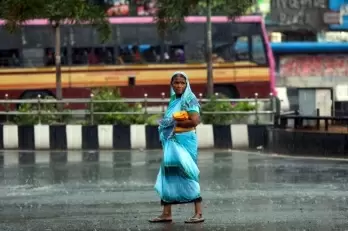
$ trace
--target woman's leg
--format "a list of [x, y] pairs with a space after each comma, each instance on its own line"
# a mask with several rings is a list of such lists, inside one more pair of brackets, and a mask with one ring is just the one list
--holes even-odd
[[172, 216], [171, 205], [169, 204], [165, 204], [167, 205], [163, 205], [163, 210], [161, 215], [150, 220], [148, 221], [153, 222], [168, 222], [172, 221]]
[[164, 205], [163, 207], [163, 211], [161, 217], [165, 218], [166, 219], [172, 219], [172, 215], [171, 206], [170, 204], [168, 205]]
[[203, 214], [202, 209], [202, 204], [201, 200], [194, 202], [195, 213], [194, 216], [185, 221], [185, 223], [197, 223], [204, 222], [205, 219], [203, 217], [202, 212]]
[[203, 214], [202, 209], [202, 202], [200, 201], [198, 201], [194, 203], [195, 213], [194, 218], [202, 218], [202, 212]]

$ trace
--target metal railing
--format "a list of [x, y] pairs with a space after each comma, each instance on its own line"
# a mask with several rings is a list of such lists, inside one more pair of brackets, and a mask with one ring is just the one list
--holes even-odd
[[[348, 132], [348, 117], [346, 116], [312, 116], [292, 115], [280, 115], [279, 120], [275, 125], [276, 128], [284, 129], [288, 129], [288, 128], [292, 129], [313, 130], [321, 130], [328, 131], [332, 130], [341, 131], [344, 129]], [[314, 122], [312, 123], [307, 123], [309, 122]], [[288, 122], [292, 121], [292, 123]], [[334, 122], [339, 122], [337, 123]]]
[[320, 116], [320, 109], [316, 108], [316, 115], [302, 115], [297, 111], [290, 113], [282, 113], [278, 115], [275, 115], [275, 127], [283, 129], [288, 129], [286, 128], [295, 129], [307, 129], [322, 130], [327, 131], [334, 130], [339, 131], [343, 128], [348, 129], [348, 116], [341, 115], [331, 116]]
[[[162, 98], [149, 98], [147, 94], [144, 94], [144, 98], [124, 98], [117, 100], [97, 100], [92, 93], [89, 98], [69, 99], [56, 100], [58, 99], [43, 99], [39, 94], [36, 99], [10, 99], [6, 93], [5, 99], [0, 100], [0, 105], [3, 105], [5, 111], [0, 111], [0, 116], [6, 116], [6, 122], [9, 122], [11, 116], [28, 115], [34, 115], [38, 116], [39, 124], [43, 115], [54, 115], [89, 116], [89, 123], [94, 125], [94, 116], [99, 115], [148, 115], [163, 114], [170, 99], [165, 97], [164, 93], [162, 93]], [[256, 92], [254, 98], [234, 99], [216, 99], [217, 102], [230, 102], [231, 104], [235, 103], [246, 102], [256, 105], [255, 110], [247, 111], [201, 111], [201, 114], [206, 115], [251, 115], [255, 117], [255, 123], [258, 123], [260, 115], [268, 116], [270, 123], [273, 123], [276, 112], [276, 98], [271, 93], [269, 98], [258, 98], [258, 94]], [[141, 106], [142, 111], [95, 111], [95, 105], [105, 103], [118, 103], [137, 104]], [[47, 111], [42, 108], [46, 104], [53, 104], [58, 106], [61, 105], [85, 104], [85, 109], [79, 110], [70, 109], [68, 110], [61, 110]], [[35, 105], [34, 110], [27, 111], [11, 110], [11, 105], [21, 105], [26, 104]], [[202, 104], [209, 102], [211, 100], [209, 99], [202, 98], [202, 94], [199, 94], [199, 102]], [[270, 110], [264, 110], [261, 108], [267, 108]], [[218, 92], [214, 95], [218, 96]]]

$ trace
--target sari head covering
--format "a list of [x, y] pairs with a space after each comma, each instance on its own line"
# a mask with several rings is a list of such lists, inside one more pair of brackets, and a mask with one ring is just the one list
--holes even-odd
[[195, 201], [200, 201], [199, 170], [197, 164], [198, 143], [195, 131], [190, 131], [179, 133], [174, 132], [176, 122], [173, 117], [173, 114], [177, 112], [183, 111], [199, 113], [200, 109], [199, 103], [196, 97], [190, 87], [188, 76], [183, 72], [176, 72], [171, 76], [171, 81], [178, 75], [183, 76], [186, 80], [186, 87], [183, 93], [180, 97], [177, 97], [172, 86], [170, 90], [171, 98], [167, 109], [162, 120], [159, 123], [159, 134], [163, 149], [163, 157], [160, 169], [156, 180], [155, 189], [161, 197], [162, 204], [166, 204], [187, 203]]
[[[172, 84], [172, 80], [177, 76], [180, 75], [186, 79], [186, 87], [182, 95], [181, 96], [181, 104], [182, 108], [181, 109], [185, 111], [189, 109], [190, 107], [195, 106], [200, 106], [196, 96], [195, 95], [192, 91], [190, 85], [188, 76], [184, 72], [180, 71], [176, 71], [178, 72], [174, 72], [171, 78], [171, 82]], [[170, 93], [171, 99], [174, 98], [176, 98], [176, 95], [171, 83], [171, 85]]]

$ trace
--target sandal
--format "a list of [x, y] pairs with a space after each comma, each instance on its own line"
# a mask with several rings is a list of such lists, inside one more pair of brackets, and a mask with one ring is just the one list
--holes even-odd
[[172, 219], [168, 219], [160, 217], [158, 217], [148, 220], [150, 223], [165, 223], [172, 222]]
[[187, 223], [200, 223], [205, 221], [206, 220], [202, 217], [198, 218], [197, 217], [193, 217], [188, 219], [184, 222]]

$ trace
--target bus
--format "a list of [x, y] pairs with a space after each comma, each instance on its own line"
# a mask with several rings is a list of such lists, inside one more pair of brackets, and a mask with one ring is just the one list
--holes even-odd
[[[321, 111], [327, 111], [324, 115], [329, 115], [333, 114], [338, 115], [343, 111], [348, 111], [348, 44], [343, 42], [285, 42], [281, 43], [272, 43], [271, 45], [276, 62], [276, 85], [279, 98], [284, 102], [288, 102], [291, 110], [298, 110], [300, 104], [312, 98], [316, 105], [311, 105], [316, 108], [327, 107]], [[309, 109], [310, 102], [305, 106]], [[311, 90], [314, 94], [309, 94]]]
[[[180, 70], [186, 72], [190, 78], [193, 91], [197, 94], [206, 92], [205, 32], [206, 28], [206, 17], [194, 16], [185, 18], [185, 29], [181, 31], [168, 31], [164, 37], [159, 36], [154, 22], [153, 17], [119, 17], [109, 18], [112, 30], [112, 36], [107, 42], [101, 43], [98, 35], [91, 25], [63, 25], [61, 30], [62, 78], [63, 98], [89, 98], [91, 88], [102, 87], [116, 87], [120, 89], [122, 97], [141, 98], [146, 94], [150, 97], [159, 98], [163, 91], [168, 97], [169, 91], [169, 78], [173, 72]], [[242, 16], [231, 21], [225, 16], [213, 16], [212, 21], [214, 75], [214, 90], [231, 98], [254, 97], [255, 92], [261, 97], [268, 97], [270, 93], [274, 93], [274, 60], [262, 16]], [[4, 27], [0, 27], [0, 99], [7, 93], [11, 99], [25, 99], [35, 97], [39, 94], [43, 96], [55, 96], [55, 83], [54, 32], [48, 21], [43, 19], [36, 19], [27, 22], [14, 34], [8, 33]], [[0, 24], [4, 25], [4, 20]]]

